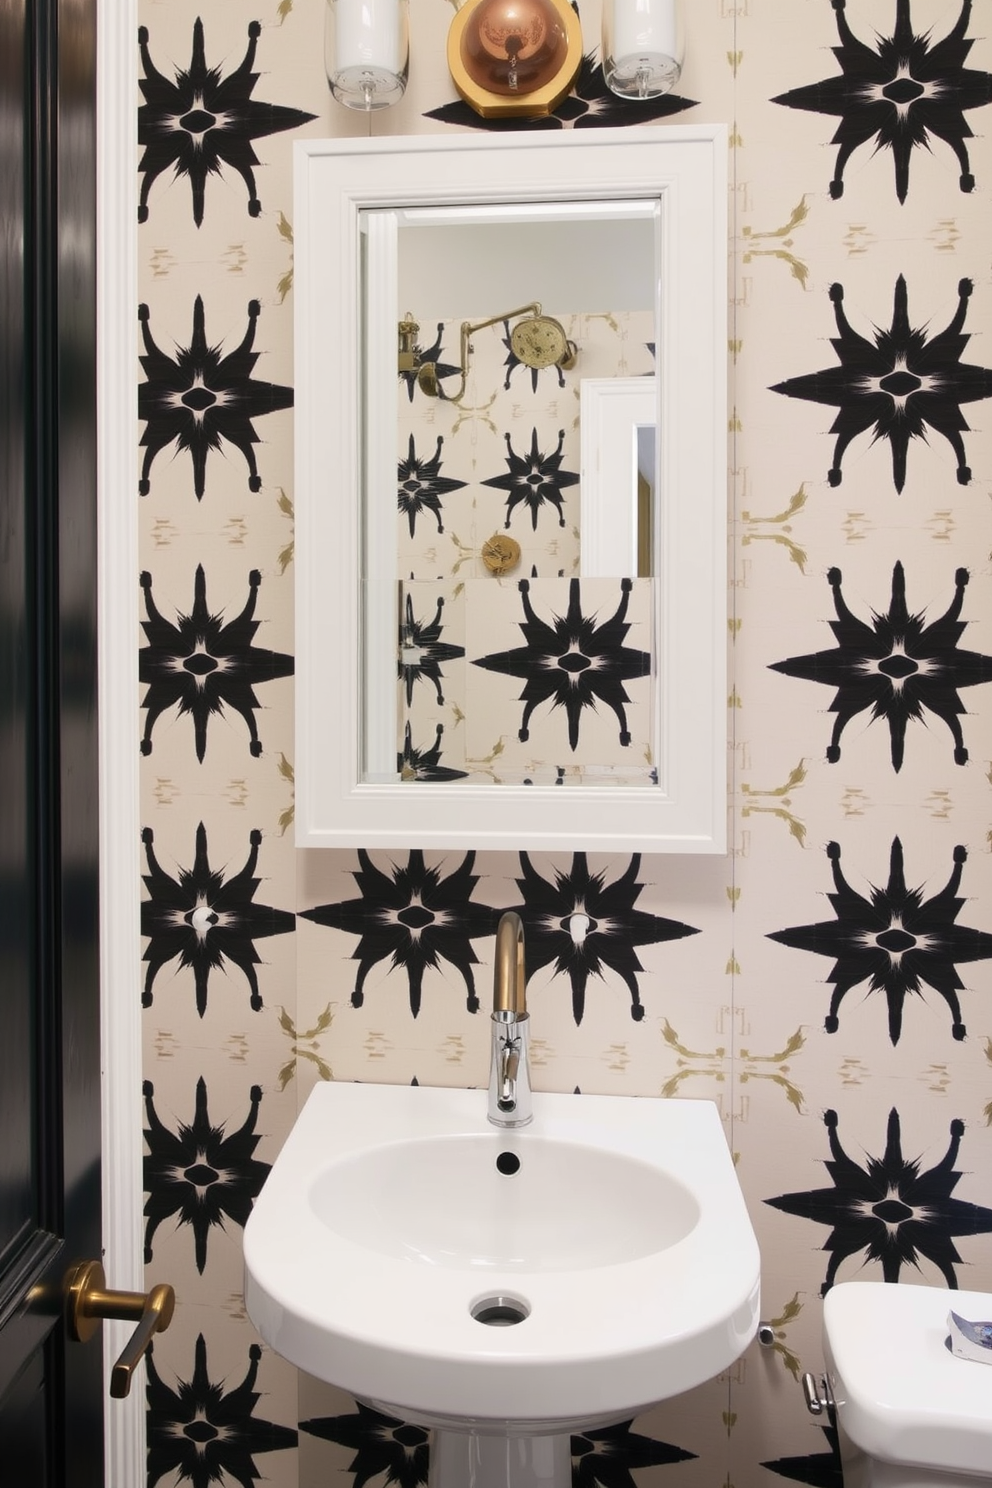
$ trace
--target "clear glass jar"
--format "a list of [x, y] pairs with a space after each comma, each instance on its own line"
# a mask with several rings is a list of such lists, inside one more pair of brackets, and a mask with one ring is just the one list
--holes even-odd
[[409, 0], [327, 0], [325, 24], [325, 68], [332, 95], [346, 107], [366, 111], [387, 107], [399, 101], [405, 91], [409, 67]]
[[602, 50], [604, 78], [611, 91], [622, 97], [635, 100], [655, 97], [672, 90], [680, 77], [684, 54], [684, 28], [680, 0], [602, 0]]

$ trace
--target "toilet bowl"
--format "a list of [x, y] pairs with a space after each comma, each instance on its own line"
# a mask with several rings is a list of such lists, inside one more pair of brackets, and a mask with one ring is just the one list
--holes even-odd
[[992, 1319], [992, 1294], [899, 1284], [850, 1282], [835, 1285], [825, 1298], [823, 1325], [827, 1394], [835, 1408], [845, 1488], [971, 1488], [992, 1483], [992, 1366], [955, 1357], [949, 1350], [947, 1316], [950, 1309], [974, 1322]]

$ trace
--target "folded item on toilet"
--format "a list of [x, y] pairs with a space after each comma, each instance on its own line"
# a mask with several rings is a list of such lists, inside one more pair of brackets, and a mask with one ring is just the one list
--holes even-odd
[[952, 1311], [948, 1313], [947, 1324], [949, 1330], [951, 1351], [955, 1356], [972, 1361], [992, 1364], [992, 1321], [968, 1321]]

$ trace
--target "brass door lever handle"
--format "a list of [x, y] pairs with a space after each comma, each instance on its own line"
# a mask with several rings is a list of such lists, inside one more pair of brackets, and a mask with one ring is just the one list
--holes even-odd
[[165, 1331], [172, 1319], [175, 1306], [175, 1290], [167, 1284], [154, 1285], [148, 1293], [107, 1290], [104, 1269], [99, 1261], [78, 1263], [65, 1277], [66, 1296], [65, 1311], [68, 1334], [75, 1341], [86, 1342], [93, 1336], [102, 1318], [135, 1321], [138, 1325], [112, 1369], [110, 1393], [113, 1398], [125, 1398], [129, 1393], [133, 1373], [155, 1333]]

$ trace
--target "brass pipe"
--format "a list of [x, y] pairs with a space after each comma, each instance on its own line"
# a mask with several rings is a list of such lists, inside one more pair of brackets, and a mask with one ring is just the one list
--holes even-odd
[[[465, 394], [469, 364], [468, 360], [471, 350], [470, 337], [477, 331], [524, 314], [541, 315], [541, 302], [532, 302], [516, 309], [501, 313], [480, 322], [472, 323], [465, 321], [461, 322], [460, 349], [460, 364], [461, 380], [457, 393], [444, 395], [447, 401], [459, 402]], [[417, 369], [418, 383], [423, 391], [430, 396], [440, 396], [441, 390], [437, 379], [435, 362], [419, 363]], [[408, 313], [407, 321], [400, 323], [401, 336], [413, 321]], [[404, 370], [402, 363], [400, 370]]]

